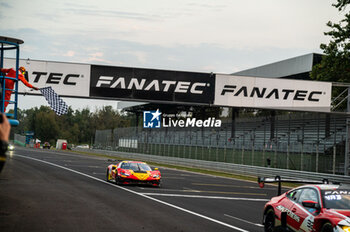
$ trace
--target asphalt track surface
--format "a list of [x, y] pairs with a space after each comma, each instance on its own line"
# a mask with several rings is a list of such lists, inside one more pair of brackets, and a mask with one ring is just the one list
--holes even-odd
[[82, 231], [86, 232], [95, 231], [158, 231], [162, 232], [183, 231], [199, 232], [208, 231], [264, 231], [261, 223], [263, 206], [270, 198], [276, 194], [276, 187], [270, 186], [260, 189], [257, 183], [194, 173], [159, 167], [162, 174], [162, 184], [161, 188], [142, 186], [119, 186], [105, 181], [106, 167], [112, 162], [105, 158], [82, 155], [66, 152], [60, 152], [16, 147], [15, 151], [8, 153], [7, 162], [0, 176], [0, 231], [46, 231]]

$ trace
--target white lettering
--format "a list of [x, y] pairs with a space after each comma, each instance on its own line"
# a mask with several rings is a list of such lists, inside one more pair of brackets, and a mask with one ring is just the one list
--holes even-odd
[[159, 84], [158, 80], [153, 80], [144, 90], [148, 91], [149, 90], [150, 90], [153, 86], [155, 91], [160, 91]]
[[[166, 119], [167, 118], [163, 117], [163, 127], [170, 127], [169, 124], [166, 123]], [[167, 120], [170, 121], [170, 120], [171, 119]]]
[[[321, 91], [296, 90], [292, 89], [280, 89], [276, 88], [272, 89], [257, 87], [244, 86], [228, 85], [224, 85], [221, 92], [222, 96], [229, 94], [235, 97], [241, 97], [260, 98], [280, 100], [287, 100], [291, 99], [294, 101], [309, 101], [318, 102], [321, 100], [316, 96], [323, 95]], [[191, 87], [191, 93], [193, 88], [196, 83]], [[238, 90], [235, 92], [236, 88]]]
[[189, 82], [179, 81], [175, 89], [175, 92], [182, 93], [187, 93], [189, 87], [191, 83]]
[[187, 118], [187, 120], [186, 127], [190, 127], [188, 126], [194, 127], [196, 122], [196, 118], [192, 118], [191, 120], [191, 118]]
[[197, 120], [196, 125], [198, 127], [202, 127], [203, 125], [203, 120]]
[[113, 77], [111, 76], [100, 76], [100, 77], [96, 85], [96, 87], [101, 87], [102, 83], [103, 84], [109, 85], [113, 79]]
[[112, 76], [100, 76], [97, 82], [95, 87], [106, 87], [113, 88], [128, 89], [132, 89], [148, 91], [152, 90], [156, 91], [169, 92], [171, 87], [173, 86], [175, 87], [174, 92], [179, 93], [187, 93], [189, 92], [193, 94], [203, 94], [204, 89], [209, 84], [201, 82], [196, 82], [192, 84], [191, 82], [182, 81], [162, 80], [162, 81], [155, 79], [150, 82], [147, 81], [147, 79], [143, 79], [131, 78], [129, 82], [128, 81], [129, 79], [124, 77], [120, 77], [113, 81], [114, 77]]
[[200, 87], [205, 87], [206, 85], [206, 83], [194, 83], [191, 88], [190, 91], [191, 93], [196, 94], [202, 94], [203, 92], [203, 90], [198, 90], [195, 88]]
[[184, 123], [185, 124], [183, 120], [179, 120], [178, 123], [179, 127], [184, 127]]
[[163, 127], [221, 127], [222, 123], [223, 122], [219, 119], [215, 119], [214, 117], [206, 119], [207, 120], [198, 120], [195, 118], [186, 118], [184, 121], [183, 119], [177, 120], [173, 120], [173, 119], [169, 117], [163, 117]]
[[178, 123], [178, 120], [171, 120], [172, 123], [174, 127], [176, 127]]
[[144, 85], [146, 81], [146, 79], [141, 79], [141, 82], [138, 82], [138, 79], [134, 78], [132, 78], [128, 86], [128, 89], [132, 89], [133, 86], [135, 86], [135, 89], [138, 90], [142, 90]]
[[125, 89], [126, 87], [125, 82], [125, 78], [123, 77], [121, 77], [117, 79], [110, 87], [111, 88], [116, 88], [120, 83], [120, 88]]
[[203, 125], [205, 127], [209, 127], [210, 125], [211, 118], [207, 118], [209, 119], [204, 120]]
[[165, 92], [169, 92], [168, 91], [170, 87], [170, 85], [175, 85], [176, 83], [176, 81], [170, 81], [164, 80], [163, 79], [162, 84], [165, 84], [163, 91]]

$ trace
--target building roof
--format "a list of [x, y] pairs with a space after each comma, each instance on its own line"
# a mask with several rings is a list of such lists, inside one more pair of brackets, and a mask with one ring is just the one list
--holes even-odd
[[272, 78], [277, 78], [300, 79], [310, 79], [309, 74], [315, 64], [320, 63], [322, 56], [321, 54], [312, 53], [304, 55], [284, 60], [261, 66], [241, 71], [232, 74], [232, 75], [243, 76], [259, 77]]

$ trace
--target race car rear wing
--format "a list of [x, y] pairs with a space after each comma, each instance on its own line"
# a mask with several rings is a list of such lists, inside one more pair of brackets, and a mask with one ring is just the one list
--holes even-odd
[[276, 176], [274, 177], [258, 177], [258, 183], [261, 188], [263, 188], [266, 182], [267, 183], [278, 183], [278, 195], [281, 195], [281, 183], [293, 183], [310, 184], [329, 184], [329, 183], [328, 179], [323, 179], [322, 181], [312, 180], [293, 179], [283, 178], [283, 180], [280, 176]]

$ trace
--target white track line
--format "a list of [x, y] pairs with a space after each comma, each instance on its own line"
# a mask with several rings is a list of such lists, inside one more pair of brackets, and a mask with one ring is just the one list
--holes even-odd
[[223, 214], [226, 216], [240, 221], [253, 225], [261, 227], [265, 227], [261, 224], [255, 223], [239, 218], [238, 218], [227, 214]]
[[195, 198], [199, 198], [216, 199], [233, 200], [250, 201], [259, 201], [266, 202], [270, 200], [268, 199], [261, 199], [245, 198], [227, 197], [210, 196], [194, 195], [189, 195], [175, 194], [171, 194], [153, 193], [141, 193], [148, 196], [158, 196], [175, 197], [180, 197]]
[[126, 188], [110, 183], [100, 179], [72, 169], [52, 163], [38, 159], [30, 157], [20, 155], [16, 154], [15, 156], [37, 161], [66, 170], [72, 172], [89, 178], [100, 182], [129, 192], [140, 196], [154, 201], [168, 206], [179, 210], [185, 212], [202, 218], [215, 223], [237, 230], [237, 231], [248, 232], [248, 231], [243, 229], [220, 221], [194, 212], [180, 207], [148, 196], [141, 193], [136, 192]]

